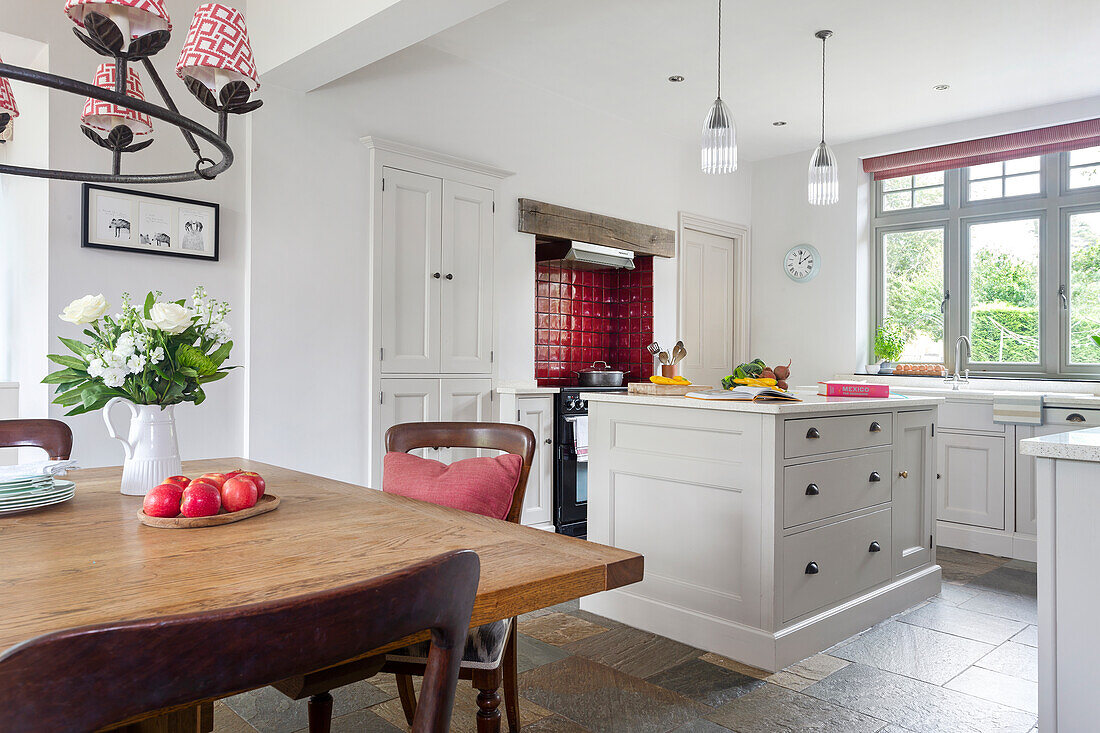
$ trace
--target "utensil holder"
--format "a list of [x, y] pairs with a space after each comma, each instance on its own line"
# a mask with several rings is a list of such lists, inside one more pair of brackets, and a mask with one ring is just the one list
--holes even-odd
[[661, 375], [668, 378], [673, 378], [679, 376], [680, 373], [679, 364], [673, 364], [671, 365], [661, 365]]

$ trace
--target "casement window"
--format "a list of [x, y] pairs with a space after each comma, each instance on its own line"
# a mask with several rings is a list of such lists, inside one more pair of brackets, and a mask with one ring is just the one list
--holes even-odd
[[[876, 328], [887, 322], [900, 326], [909, 339], [902, 361], [953, 364], [957, 336], [967, 335], [972, 343], [971, 374], [1047, 377], [1100, 376], [1100, 348], [1093, 339], [1100, 330], [1100, 119], [1083, 123], [864, 160], [864, 168], [873, 175], [874, 204], [872, 212], [874, 287], [872, 325]], [[1067, 127], [1077, 139], [1050, 141], [1050, 130], [1067, 137]], [[1002, 149], [990, 152], [986, 143], [999, 140]], [[932, 160], [946, 149], [956, 157]], [[1004, 145], [1005, 138], [1016, 138], [1016, 148]]]

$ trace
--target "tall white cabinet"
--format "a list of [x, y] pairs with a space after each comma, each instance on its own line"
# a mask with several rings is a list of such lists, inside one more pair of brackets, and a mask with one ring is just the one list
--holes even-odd
[[536, 449], [527, 485], [520, 520], [522, 524], [554, 532], [553, 519], [554, 439], [554, 394], [556, 390], [544, 388], [523, 389], [504, 388], [499, 391], [499, 421], [507, 423], [515, 423], [528, 427], [536, 437]]
[[[371, 286], [367, 365], [368, 422], [367, 469], [370, 486], [380, 487], [385, 432], [394, 424], [412, 421], [489, 421], [493, 413], [493, 379], [495, 375], [493, 274], [497, 199], [501, 180], [511, 174], [505, 170], [373, 137], [362, 140], [371, 153]], [[430, 457], [446, 462], [476, 455], [472, 450], [428, 451]]]

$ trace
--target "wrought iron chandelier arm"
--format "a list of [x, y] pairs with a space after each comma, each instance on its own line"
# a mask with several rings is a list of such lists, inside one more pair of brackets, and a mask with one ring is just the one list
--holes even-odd
[[[149, 57], [142, 59], [143, 65], [146, 71], [164, 102], [167, 108], [173, 112], [179, 115], [179, 110], [151, 61]], [[197, 158], [201, 159], [203, 156], [200, 148], [193, 134], [189, 131], [181, 128], [181, 132], [190, 148]]]
[[7, 64], [0, 63], [0, 77], [28, 83], [99, 100], [146, 114], [176, 127], [213, 145], [223, 158], [204, 169], [200, 166], [210, 158], [200, 158], [195, 170], [177, 173], [142, 175], [103, 174], [24, 167], [20, 166], [0, 165], [0, 173], [5, 173], [51, 179], [93, 183], [148, 184], [185, 182], [213, 178], [228, 169], [233, 163], [234, 155], [231, 147], [218, 133], [170, 109], [108, 89], [104, 89], [87, 83], [48, 73]]

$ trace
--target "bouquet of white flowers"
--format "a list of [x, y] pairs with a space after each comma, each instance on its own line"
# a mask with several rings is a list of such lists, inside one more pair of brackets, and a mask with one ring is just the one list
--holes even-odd
[[226, 377], [231, 367], [222, 366], [231, 352], [230, 327], [225, 320], [231, 309], [227, 303], [209, 298], [201, 286], [194, 291], [190, 308], [185, 301], [158, 302], [161, 292], [149, 292], [141, 312], [133, 305], [127, 292], [122, 294], [122, 311], [113, 317], [106, 314], [110, 307], [102, 295], [89, 295], [72, 302], [59, 317], [64, 321], [89, 327], [84, 330], [89, 342], [66, 338], [59, 340], [76, 355], [48, 355], [49, 359], [65, 368], [48, 375], [42, 382], [57, 385], [54, 403], [72, 408], [66, 415], [76, 415], [100, 409], [113, 397], [122, 397], [138, 405], [158, 405], [164, 407], [184, 402], [201, 403], [205, 400], [203, 385]]

